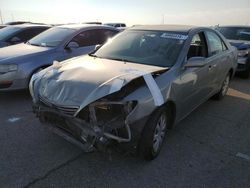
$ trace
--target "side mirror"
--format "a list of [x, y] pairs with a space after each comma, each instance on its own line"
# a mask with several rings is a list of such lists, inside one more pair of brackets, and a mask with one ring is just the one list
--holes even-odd
[[191, 57], [184, 66], [186, 68], [193, 68], [204, 67], [206, 64], [206, 58], [202, 57]]
[[18, 37], [14, 37], [10, 39], [10, 41], [12, 44], [16, 44], [22, 42], [20, 38]]
[[79, 48], [79, 44], [76, 42], [69, 42], [69, 43], [66, 47], [66, 49], [70, 50], [73, 49]]

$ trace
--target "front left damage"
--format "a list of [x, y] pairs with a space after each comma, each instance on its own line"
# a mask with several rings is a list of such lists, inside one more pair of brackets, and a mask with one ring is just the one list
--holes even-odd
[[156, 108], [165, 102], [159, 88], [157, 88], [160, 93], [156, 93], [154, 87], [158, 87], [155, 81], [156, 78], [167, 71], [167, 69], [161, 69], [150, 72], [144, 72], [136, 70], [129, 70], [101, 84], [89, 94], [77, 105], [64, 105], [52, 102], [46, 94], [46, 84], [53, 81], [49, 75], [53, 75], [60, 70], [60, 64], [55, 62], [54, 66], [50, 67], [46, 70], [34, 75], [30, 83], [30, 88], [34, 102], [33, 108], [36, 115], [45, 126], [58, 135], [82, 148], [86, 153], [98, 149], [104, 149], [113, 142], [136, 144], [138, 138], [147, 118]]

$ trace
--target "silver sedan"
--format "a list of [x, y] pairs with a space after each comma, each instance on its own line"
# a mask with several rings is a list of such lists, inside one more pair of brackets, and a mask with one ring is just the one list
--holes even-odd
[[220, 99], [226, 95], [230, 80], [234, 75], [237, 64], [237, 51], [225, 39], [220, 33], [209, 28], [182, 26], [139, 26], [133, 27], [119, 34], [94, 53], [67, 61], [62, 62], [48, 68], [33, 76], [30, 85], [30, 91], [33, 97], [34, 107], [35, 112], [43, 124], [48, 126], [51, 130], [70, 141], [80, 146], [86, 151], [90, 151], [100, 148], [115, 141], [119, 143], [130, 143], [135, 145], [140, 155], [149, 160], [154, 159], [159, 153], [167, 131], [205, 101], [212, 97]]

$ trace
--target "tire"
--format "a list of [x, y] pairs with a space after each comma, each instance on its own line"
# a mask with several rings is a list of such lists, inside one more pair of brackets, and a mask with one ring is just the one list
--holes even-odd
[[156, 158], [160, 152], [168, 127], [170, 127], [171, 119], [171, 112], [170, 110], [163, 107], [161, 107], [155, 111], [149, 118], [142, 132], [140, 140], [139, 139], [138, 152], [139, 156], [143, 158], [148, 161], [152, 160]]
[[221, 88], [219, 92], [213, 96], [214, 99], [219, 100], [223, 99], [225, 95], [226, 95], [229, 87], [230, 79], [230, 74], [228, 73], [223, 82]]

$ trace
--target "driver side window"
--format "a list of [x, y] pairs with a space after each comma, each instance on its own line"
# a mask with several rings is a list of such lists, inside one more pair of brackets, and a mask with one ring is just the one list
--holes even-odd
[[206, 57], [204, 58], [208, 57], [208, 50], [204, 34], [205, 33], [201, 32], [195, 35], [194, 36], [191, 42], [190, 47], [188, 51], [187, 58], [187, 60], [191, 58], [192, 57]]

